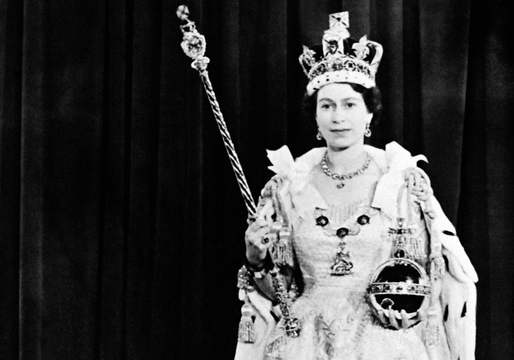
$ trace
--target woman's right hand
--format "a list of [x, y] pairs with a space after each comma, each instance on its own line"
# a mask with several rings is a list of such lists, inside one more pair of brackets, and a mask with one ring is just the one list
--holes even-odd
[[246, 252], [246, 256], [250, 264], [258, 267], [262, 266], [267, 254], [268, 250], [272, 243], [270, 233], [269, 235], [270, 225], [263, 217], [258, 217], [254, 222], [250, 224], [245, 233]]
[[409, 314], [403, 309], [399, 312], [390, 308], [389, 310], [383, 309], [377, 310], [377, 314], [380, 321], [384, 326], [388, 328], [401, 329], [407, 329], [422, 321], [422, 313], [418, 312], [413, 316]]

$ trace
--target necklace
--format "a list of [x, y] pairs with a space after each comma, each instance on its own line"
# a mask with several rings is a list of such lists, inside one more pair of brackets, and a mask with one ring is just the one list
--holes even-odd
[[348, 180], [360, 175], [366, 171], [370, 164], [372, 159], [370, 155], [366, 153], [366, 159], [363, 164], [360, 168], [350, 173], [344, 174], [340, 174], [336, 173], [329, 168], [328, 161], [328, 150], [324, 154], [320, 164], [322, 170], [325, 175], [339, 182], [336, 186], [339, 189], [343, 188], [345, 185], [344, 181]]

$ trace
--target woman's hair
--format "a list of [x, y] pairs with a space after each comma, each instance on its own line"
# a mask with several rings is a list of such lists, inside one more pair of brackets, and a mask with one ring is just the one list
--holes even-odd
[[[368, 89], [361, 85], [352, 83], [345, 83], [351, 86], [353, 90], [361, 94], [363, 98], [366, 107], [369, 112], [373, 113], [373, 117], [375, 124], [379, 119], [381, 114], [382, 108], [381, 93], [378, 87], [373, 87]], [[304, 111], [309, 119], [314, 119], [316, 114], [317, 100], [318, 91], [316, 91], [311, 95], [305, 94], [303, 101], [303, 107]]]

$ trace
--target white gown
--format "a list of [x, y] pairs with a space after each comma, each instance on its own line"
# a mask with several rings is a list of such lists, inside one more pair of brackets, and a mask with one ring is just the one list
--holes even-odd
[[[300, 336], [296, 338], [288, 337], [283, 329], [283, 319], [276, 324], [269, 319], [262, 299], [257, 300], [257, 294], [252, 294], [253, 304], [266, 326], [256, 324], [261, 334], [256, 344], [238, 344], [236, 360], [258, 359], [273, 360], [415, 360], [452, 359], [468, 360], [473, 358], [474, 342], [474, 310], [475, 302], [473, 281], [477, 279], [474, 271], [457, 239], [444, 241], [455, 250], [444, 253], [455, 263], [462, 263], [459, 269], [464, 278], [459, 281], [446, 281], [454, 295], [452, 301], [447, 289], [441, 293], [441, 306], [437, 307], [438, 335], [434, 344], [427, 346], [424, 336], [425, 322], [420, 323], [409, 329], [403, 330], [385, 329], [374, 317], [367, 299], [367, 289], [371, 276], [379, 265], [391, 257], [392, 240], [388, 230], [392, 227], [395, 216], [392, 196], [381, 189], [399, 187], [395, 176], [384, 177], [392, 171], [391, 163], [387, 163], [382, 150], [366, 147], [374, 160], [366, 172], [340, 190], [339, 204], [324, 198], [315, 186], [312, 176], [324, 150], [314, 149], [292, 165], [287, 154], [271, 154], [273, 169], [280, 175], [286, 175], [291, 181], [286, 192], [291, 204], [287, 207], [292, 224], [294, 250], [304, 283], [304, 290], [291, 307], [292, 314], [300, 320], [301, 326]], [[342, 227], [359, 229], [357, 234], [345, 237], [345, 248], [349, 253], [353, 267], [350, 274], [342, 276], [330, 275], [339, 241], [333, 230]], [[435, 228], [442, 226], [450, 232], [455, 231], [448, 221], [434, 222], [430, 231], [423, 220], [421, 212], [417, 212], [414, 217], [417, 228], [418, 249], [417, 260], [428, 271], [429, 264], [426, 257], [426, 249], [431, 233], [437, 236]], [[316, 217], [321, 214], [328, 217], [330, 226], [323, 227], [316, 224]], [[465, 319], [466, 323], [462, 325], [452, 323], [450, 327], [465, 327], [465, 331], [459, 332], [448, 328], [451, 322]], [[357, 218], [361, 215], [369, 216], [369, 223], [361, 226], [357, 225]], [[467, 318], [461, 316], [464, 301], [467, 308]], [[402, 168], [413, 163], [404, 157]], [[451, 310], [444, 314], [447, 304], [453, 304]], [[457, 284], [461, 284], [458, 293], [454, 289]], [[396, 152], [406, 151], [399, 147]]]

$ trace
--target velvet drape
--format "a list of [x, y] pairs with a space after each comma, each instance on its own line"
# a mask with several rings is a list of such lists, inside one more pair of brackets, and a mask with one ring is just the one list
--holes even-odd
[[[235, 279], [244, 255], [245, 210], [200, 82], [180, 48], [181, 35], [175, 13], [177, 1], [108, 0], [86, 1], [0, 0], [0, 360], [113, 359], [231, 359], [235, 348], [239, 309]], [[207, 39], [211, 78], [255, 197], [269, 176], [265, 151], [287, 143], [296, 156], [316, 145], [314, 119], [306, 119], [301, 110], [305, 79], [297, 61], [302, 44], [318, 44], [331, 12], [350, 10], [350, 31], [355, 38], [365, 34], [385, 47], [377, 81], [382, 91], [385, 111], [380, 122], [375, 124], [371, 143], [380, 146], [395, 139], [415, 154], [424, 153], [430, 161], [426, 168], [442, 205], [459, 230], [460, 237], [479, 273], [477, 359], [508, 359], [514, 357], [512, 312], [513, 196], [512, 128], [514, 72], [508, 1], [426, 0], [304, 0], [220, 1], [190, 0], [191, 16]]]

